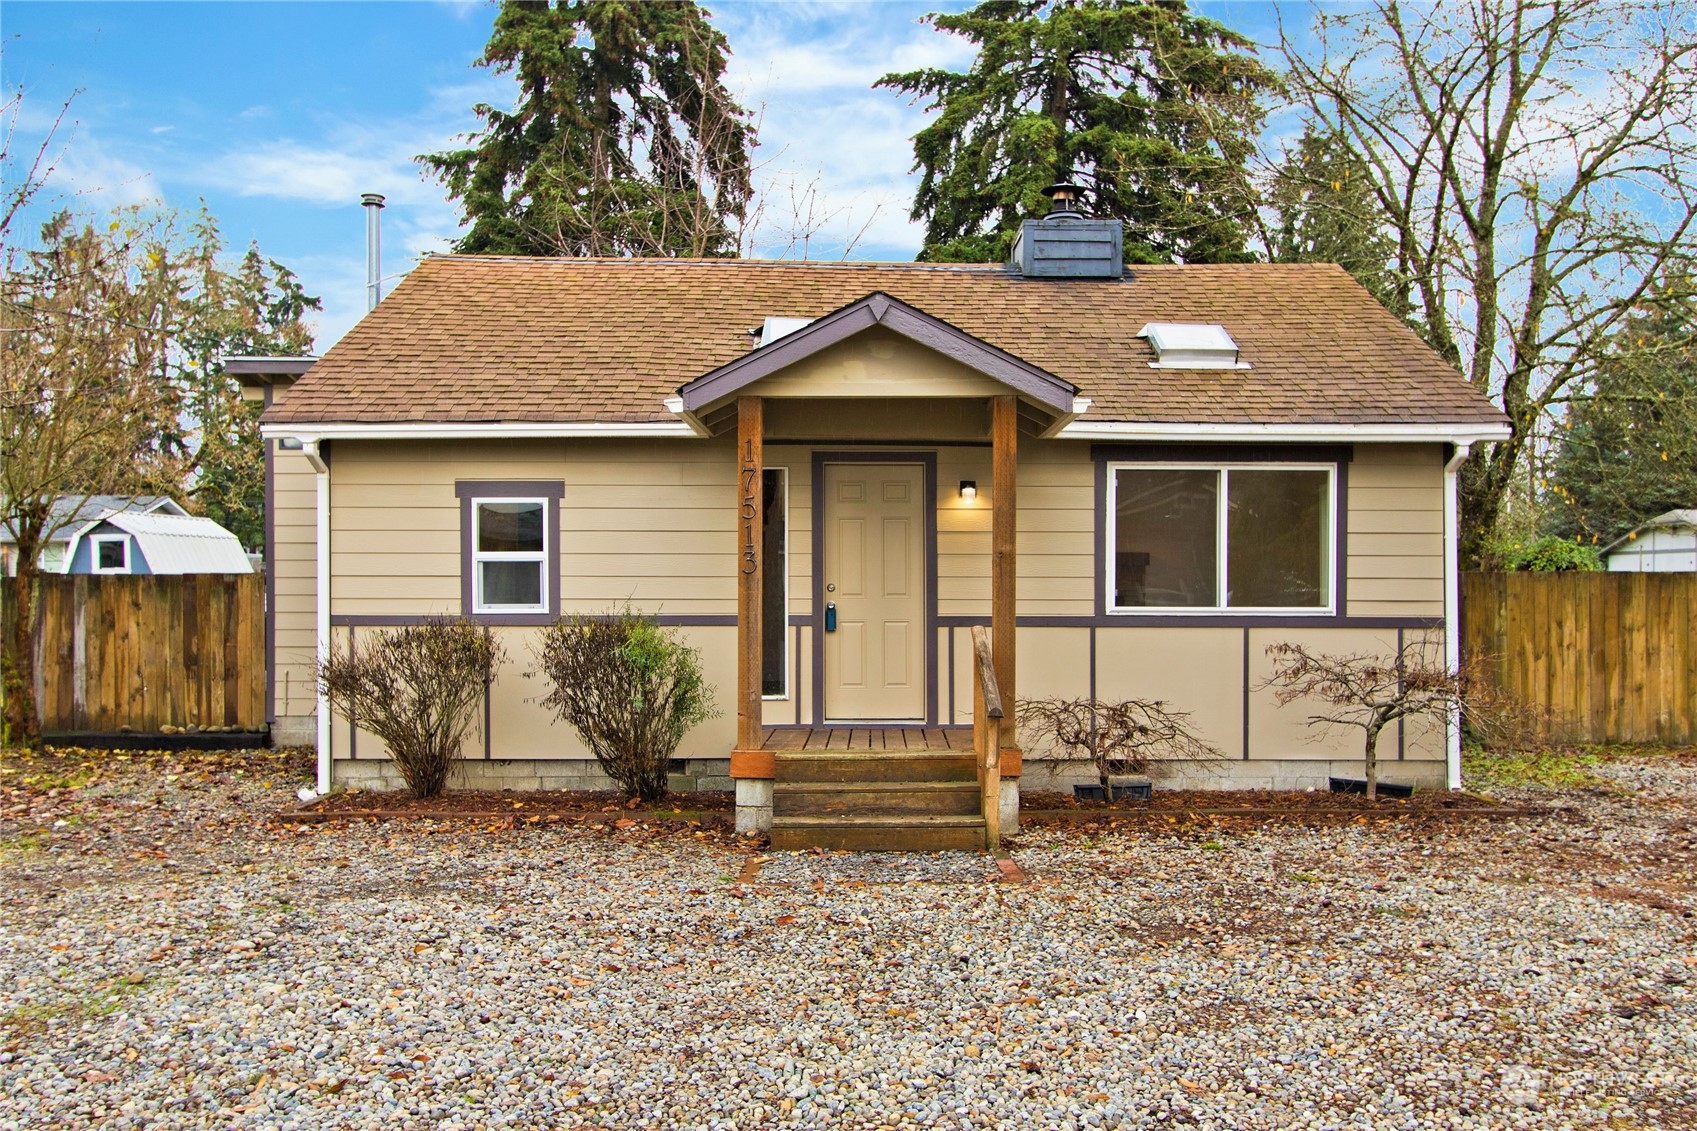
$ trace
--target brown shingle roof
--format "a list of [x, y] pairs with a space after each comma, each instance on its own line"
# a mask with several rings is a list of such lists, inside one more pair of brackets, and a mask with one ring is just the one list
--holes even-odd
[[[1331, 265], [1146, 266], [1122, 282], [1024, 280], [1000, 266], [807, 263], [740, 260], [603, 260], [444, 256], [427, 259], [317, 363], [265, 418], [274, 423], [389, 422], [639, 422], [676, 420], [662, 405], [681, 385], [748, 352], [748, 331], [768, 316], [817, 317], [881, 290], [1078, 386], [1094, 402], [1085, 420], [1282, 424], [1499, 424], [1501, 413], [1340, 269]], [[1222, 323], [1237, 340], [1249, 370], [1150, 369], [1152, 350], [1136, 333], [1149, 321]]]

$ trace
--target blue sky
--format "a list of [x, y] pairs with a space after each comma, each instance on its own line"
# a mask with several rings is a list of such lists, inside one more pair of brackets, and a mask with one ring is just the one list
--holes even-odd
[[[512, 80], [470, 66], [487, 40], [495, 8], [481, 3], [47, 3], [7, 0], [0, 9], [1, 76], [8, 91], [24, 89], [13, 149], [33, 151], [65, 101], [77, 92], [50, 152], [58, 160], [42, 208], [69, 202], [88, 212], [152, 199], [186, 209], [203, 200], [235, 251], [256, 240], [264, 253], [287, 264], [326, 305], [318, 321], [318, 348], [323, 351], [364, 313], [364, 226], [359, 193], [385, 193], [385, 274], [403, 273], [423, 252], [447, 250], [459, 217], [437, 184], [421, 178], [412, 156], [448, 147], [474, 126], [473, 103], [511, 104]], [[707, 4], [732, 46], [731, 86], [761, 115], [758, 183], [766, 190], [757, 253], [797, 255], [784, 236], [810, 208], [823, 226], [808, 254], [815, 258], [850, 257], [909, 260], [919, 246], [919, 229], [906, 219], [912, 192], [910, 138], [925, 118], [901, 96], [869, 88], [881, 73], [930, 65], [964, 69], [972, 56], [960, 41], [918, 23], [924, 12], [961, 4], [720, 2]], [[1204, 12], [1265, 43], [1276, 37], [1273, 5], [1241, 2], [1198, 5]]]

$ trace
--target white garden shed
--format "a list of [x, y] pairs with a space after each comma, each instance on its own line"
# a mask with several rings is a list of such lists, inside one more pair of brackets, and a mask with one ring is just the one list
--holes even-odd
[[1697, 572], [1697, 508], [1671, 510], [1644, 523], [1602, 550], [1608, 570], [1612, 572]]

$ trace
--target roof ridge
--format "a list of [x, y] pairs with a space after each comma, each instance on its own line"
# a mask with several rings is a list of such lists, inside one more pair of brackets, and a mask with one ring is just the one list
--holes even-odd
[[933, 263], [906, 261], [828, 261], [751, 258], [612, 257], [531, 256], [450, 253], [427, 253], [422, 259], [429, 261], [547, 265], [634, 265], [686, 267], [692, 266], [781, 267], [856, 269], [902, 269], [919, 271], [1005, 274], [1010, 269], [1002, 263]]

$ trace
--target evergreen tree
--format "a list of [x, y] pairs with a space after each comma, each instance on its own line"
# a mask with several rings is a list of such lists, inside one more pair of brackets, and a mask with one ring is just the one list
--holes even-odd
[[[189, 293], [173, 353], [183, 409], [179, 422], [186, 430], [172, 434], [172, 446], [186, 458], [186, 490], [198, 509], [234, 533], [248, 551], [263, 549], [265, 515], [263, 446], [258, 423], [264, 404], [242, 399], [239, 383], [224, 372], [223, 359], [232, 356], [297, 356], [310, 354], [314, 340], [304, 318], [322, 305], [319, 299], [306, 295], [294, 274], [282, 264], [265, 258], [254, 244], [231, 270], [210, 259], [200, 262], [199, 285]], [[211, 251], [219, 250], [217, 232], [208, 227]]]
[[1087, 213], [1124, 220], [1126, 262], [1237, 262], [1251, 258], [1245, 247], [1254, 207], [1246, 164], [1264, 115], [1259, 99], [1276, 86], [1276, 78], [1253, 58], [1250, 41], [1215, 21], [1192, 15], [1174, 0], [987, 0], [961, 15], [931, 14], [929, 23], [977, 43], [980, 52], [968, 73], [931, 69], [885, 75], [877, 85], [925, 97], [939, 116], [914, 137], [915, 169], [923, 174], [911, 214], [928, 225], [921, 260], [994, 261], [1005, 259], [1022, 218], [1046, 211], [1045, 185], [1070, 180], [1082, 183]]
[[1369, 168], [1339, 132], [1317, 129], [1311, 124], [1273, 175], [1267, 201], [1275, 221], [1269, 245], [1270, 258], [1278, 262], [1339, 264], [1399, 318], [1408, 319], [1411, 311], [1406, 287], [1400, 286], [1394, 266], [1396, 246], [1375, 195]]
[[520, 98], [511, 113], [481, 103], [474, 109], [483, 125], [467, 148], [418, 158], [460, 202], [469, 231], [455, 245], [460, 252], [529, 255], [734, 256], [751, 189], [752, 124], [722, 83], [729, 46], [696, 3], [653, 3], [629, 0], [507, 0], [497, 14], [493, 34], [477, 64], [516, 75]]
[[1553, 534], [1605, 545], [1645, 521], [1671, 509], [1697, 507], [1697, 296], [1696, 278], [1680, 272], [1659, 286], [1655, 301], [1638, 310], [1616, 337], [1614, 363], [1604, 366], [1590, 391], [1572, 403], [1547, 487], [1548, 527]]

